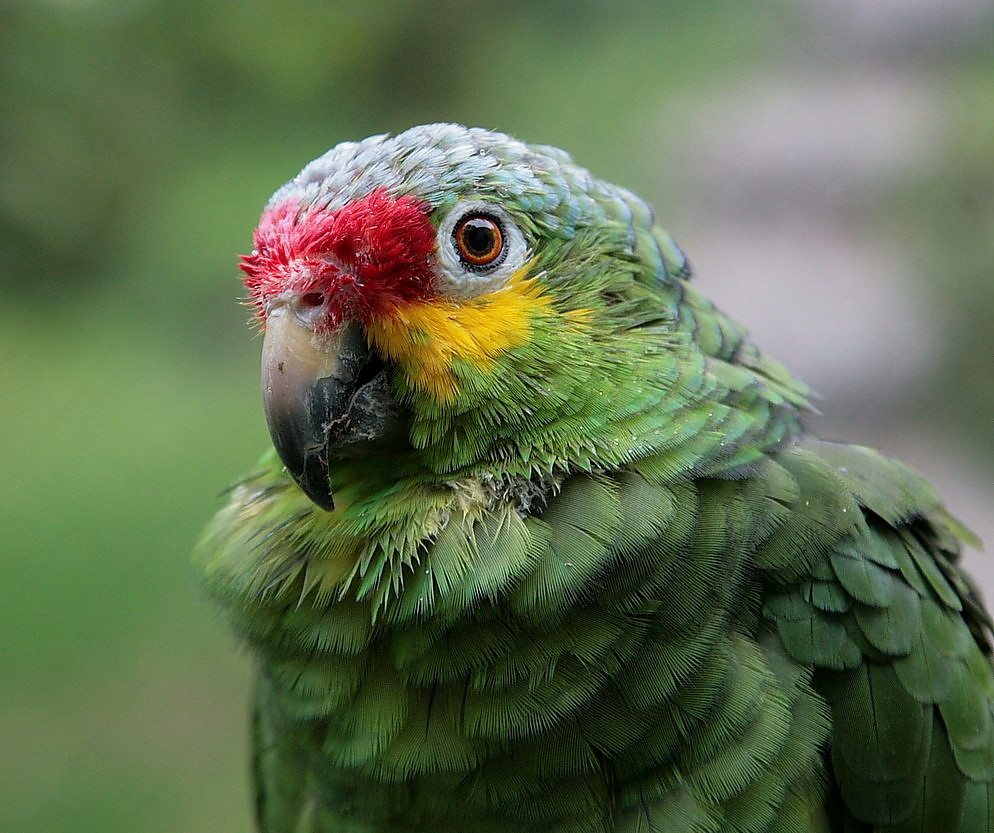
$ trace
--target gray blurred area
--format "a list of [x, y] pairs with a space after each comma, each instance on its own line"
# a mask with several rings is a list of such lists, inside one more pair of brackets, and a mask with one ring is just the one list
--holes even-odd
[[[959, 253], [921, 223], [949, 208], [945, 191], [962, 172], [955, 154], [961, 141], [963, 96], [948, 76], [953, 55], [989, 44], [994, 7], [980, 0], [890, 0], [878, 3], [809, 1], [788, 53], [776, 66], [735, 80], [689, 106], [682, 136], [675, 138], [669, 164], [680, 163], [675, 179], [695, 225], [682, 239], [710, 296], [746, 324], [761, 345], [790, 366], [821, 395], [821, 415], [811, 423], [822, 436], [874, 445], [914, 465], [933, 482], [953, 512], [984, 541], [994, 542], [994, 461], [991, 454], [994, 414], [989, 410], [977, 421], [982, 437], [974, 448], [954, 429], [970, 399], [945, 390], [957, 387], [957, 368], [949, 359], [961, 350], [960, 316], [974, 316], [976, 355], [957, 358], [971, 363], [989, 393], [994, 377], [994, 308], [990, 303], [990, 263], [956, 261]], [[987, 305], [969, 312], [955, 282], [974, 276], [987, 283]], [[989, 596], [994, 599], [994, 561], [973, 549], [965, 559]], [[932, 211], [907, 203], [928, 198], [931, 191], [937, 202]], [[986, 217], [972, 218], [990, 232], [992, 199], [988, 196]], [[987, 144], [986, 174], [989, 187], [994, 145]]]
[[[7, 0], [0, 7], [0, 445], [2, 452], [0, 626], [0, 830], [39, 833], [231, 833], [251, 829], [246, 743], [249, 663], [189, 575], [189, 555], [201, 527], [221, 503], [220, 492], [255, 460], [268, 443], [258, 395], [259, 339], [248, 325], [236, 265], [267, 197], [306, 162], [339, 141], [441, 119], [476, 124], [566, 148], [598, 175], [641, 192], [688, 253], [702, 289], [751, 330], [757, 342], [820, 391], [818, 432], [877, 446], [907, 461], [935, 483], [956, 515], [994, 547], [994, 7], [986, 0], [754, 0], [720, 3], [583, 0], [532, 2], [257, 0]], [[970, 551], [966, 561], [994, 601], [990, 555]]]

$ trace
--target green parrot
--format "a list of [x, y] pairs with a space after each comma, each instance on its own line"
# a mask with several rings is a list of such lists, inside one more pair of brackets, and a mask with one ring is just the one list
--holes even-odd
[[253, 734], [257, 820], [264, 833], [760, 833], [987, 833], [994, 830], [994, 683], [990, 619], [958, 560], [963, 530], [918, 475], [872, 449], [818, 440], [803, 428], [810, 392], [694, 288], [686, 259], [640, 197], [588, 174], [564, 152], [481, 129], [438, 123], [334, 146], [273, 195], [254, 233], [254, 250], [241, 259], [248, 296], [263, 330], [261, 388], [274, 449], [238, 484], [199, 542], [198, 572], [258, 661]]

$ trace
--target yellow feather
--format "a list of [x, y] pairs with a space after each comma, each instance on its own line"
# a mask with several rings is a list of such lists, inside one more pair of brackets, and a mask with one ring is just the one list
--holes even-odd
[[496, 357], [506, 350], [525, 344], [531, 335], [534, 314], [551, 310], [551, 302], [542, 292], [535, 278], [526, 278], [527, 263], [501, 289], [469, 299], [439, 299], [409, 304], [369, 323], [365, 329], [372, 346], [402, 369], [411, 385], [433, 397], [439, 403], [450, 402], [458, 392], [458, 380], [452, 368], [455, 361], [467, 362], [483, 372], [491, 371]]

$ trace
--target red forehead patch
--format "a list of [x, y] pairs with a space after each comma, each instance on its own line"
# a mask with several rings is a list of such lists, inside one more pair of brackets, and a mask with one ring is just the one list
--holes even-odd
[[265, 211], [254, 234], [254, 252], [241, 258], [241, 266], [252, 299], [263, 316], [266, 300], [288, 291], [304, 293], [321, 292], [329, 299], [330, 325], [344, 318], [386, 314], [397, 305], [430, 298], [435, 293], [431, 257], [435, 242], [435, 230], [428, 218], [430, 206], [412, 197], [393, 198], [380, 189], [333, 211], [301, 209], [298, 202], [290, 198]]

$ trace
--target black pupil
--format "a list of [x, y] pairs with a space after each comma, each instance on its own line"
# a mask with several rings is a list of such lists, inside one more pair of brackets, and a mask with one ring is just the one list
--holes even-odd
[[463, 229], [463, 244], [468, 252], [472, 255], [480, 257], [492, 254], [496, 244], [495, 233], [492, 221], [481, 218], [466, 220]]

